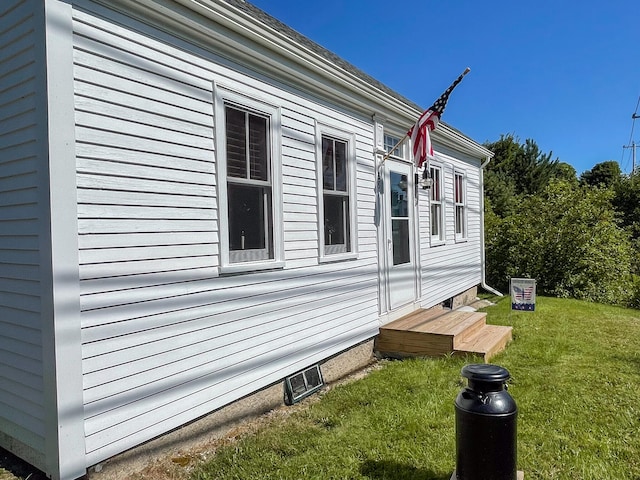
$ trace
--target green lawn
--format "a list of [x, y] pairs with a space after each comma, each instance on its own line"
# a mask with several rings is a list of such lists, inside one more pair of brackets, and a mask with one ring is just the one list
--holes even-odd
[[[508, 297], [488, 309], [488, 322], [514, 326], [514, 343], [491, 361], [507, 368], [511, 373], [510, 391], [518, 405], [518, 468], [525, 471], [525, 479], [623, 479], [636, 480], [640, 478], [640, 312], [571, 300], [539, 298], [536, 312], [511, 312]], [[318, 402], [285, 419], [275, 420], [267, 427], [221, 450], [192, 475], [194, 479], [332, 479], [449, 480], [455, 464], [454, 400], [462, 385], [460, 368], [474, 359], [444, 358], [384, 362], [383, 367], [361, 380], [332, 389]]]

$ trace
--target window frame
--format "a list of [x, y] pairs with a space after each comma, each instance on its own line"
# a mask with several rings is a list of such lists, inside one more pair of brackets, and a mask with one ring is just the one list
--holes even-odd
[[[391, 150], [402, 138], [385, 132], [383, 135], [383, 148], [388, 154]], [[403, 140], [393, 151], [389, 156], [401, 159], [405, 159], [405, 155], [407, 142]]]
[[[358, 258], [357, 242], [358, 234], [357, 230], [356, 179], [356, 150], [355, 146], [356, 138], [354, 134], [329, 125], [316, 122], [316, 154], [318, 225], [318, 254], [319, 262], [332, 262]], [[346, 143], [346, 192], [338, 194], [336, 190], [325, 190], [324, 186], [323, 165], [323, 142], [324, 138]], [[337, 248], [333, 245], [325, 245], [325, 195], [340, 196], [345, 198], [348, 206], [345, 212], [349, 217], [343, 221], [348, 229], [348, 238], [344, 244], [344, 248]]]
[[[429, 174], [432, 179], [432, 185], [429, 194], [429, 221], [430, 243], [433, 246], [445, 244], [446, 239], [445, 207], [446, 203], [444, 200], [444, 169], [442, 165], [429, 161], [429, 165], [424, 167], [430, 169]], [[434, 206], [438, 206], [438, 218], [439, 232], [434, 236], [433, 229]], [[434, 177], [434, 172], [438, 172], [439, 178], [438, 182]], [[438, 193], [438, 200], [433, 199], [436, 192]]]
[[[234, 273], [257, 270], [282, 268], [284, 263], [282, 179], [281, 170], [281, 116], [279, 108], [270, 104], [263, 100], [246, 96], [214, 85], [215, 94], [214, 121], [216, 154], [217, 184], [219, 221], [220, 269], [221, 273]], [[267, 119], [268, 156], [267, 160], [268, 180], [254, 180], [228, 176], [227, 166], [227, 138], [226, 106]], [[229, 212], [229, 183], [240, 186], [270, 187], [270, 209], [269, 213], [271, 236], [265, 231], [267, 248], [272, 248], [268, 258], [260, 258], [261, 254], [257, 251], [251, 250], [245, 255], [236, 254], [236, 250], [231, 250]]]
[[[468, 232], [467, 213], [468, 209], [467, 204], [467, 178], [466, 173], [460, 170], [454, 170], [453, 200], [454, 210], [454, 227], [455, 239], [457, 242], [466, 241], [468, 237]], [[458, 214], [460, 209], [461, 215]]]

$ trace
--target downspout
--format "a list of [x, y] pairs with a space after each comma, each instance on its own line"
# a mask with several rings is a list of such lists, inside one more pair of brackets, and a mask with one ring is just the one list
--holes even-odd
[[484, 207], [484, 169], [489, 164], [491, 157], [487, 155], [485, 162], [481, 165], [480, 176], [480, 184], [481, 188], [480, 195], [480, 205], [482, 218], [481, 227], [481, 235], [480, 239], [481, 243], [481, 287], [486, 290], [502, 298], [503, 294], [486, 284], [486, 272], [485, 274], [486, 266], [485, 243]]

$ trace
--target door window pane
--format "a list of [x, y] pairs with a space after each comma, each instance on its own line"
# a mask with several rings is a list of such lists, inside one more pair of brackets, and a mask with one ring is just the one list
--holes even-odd
[[443, 219], [442, 190], [442, 175], [440, 167], [432, 166], [430, 169], [430, 176], [432, 180], [432, 184], [430, 194], [431, 237], [432, 241], [438, 242], [444, 240]]
[[411, 262], [410, 254], [409, 207], [408, 194], [409, 188], [407, 175], [392, 171], [390, 171], [390, 194], [392, 225], [392, 233], [393, 265], [399, 265]]
[[390, 189], [391, 195], [390, 199], [391, 203], [391, 217], [408, 217], [408, 202], [407, 195], [408, 191], [407, 176], [396, 172], [390, 171]]
[[392, 219], [392, 233], [393, 255], [393, 265], [405, 264], [410, 262], [409, 224], [409, 219]]

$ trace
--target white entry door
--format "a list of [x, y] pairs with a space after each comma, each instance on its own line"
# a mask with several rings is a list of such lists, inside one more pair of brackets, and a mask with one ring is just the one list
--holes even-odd
[[385, 235], [386, 250], [387, 288], [390, 311], [416, 300], [416, 282], [415, 235], [414, 177], [412, 165], [391, 160], [387, 160], [384, 165]]

